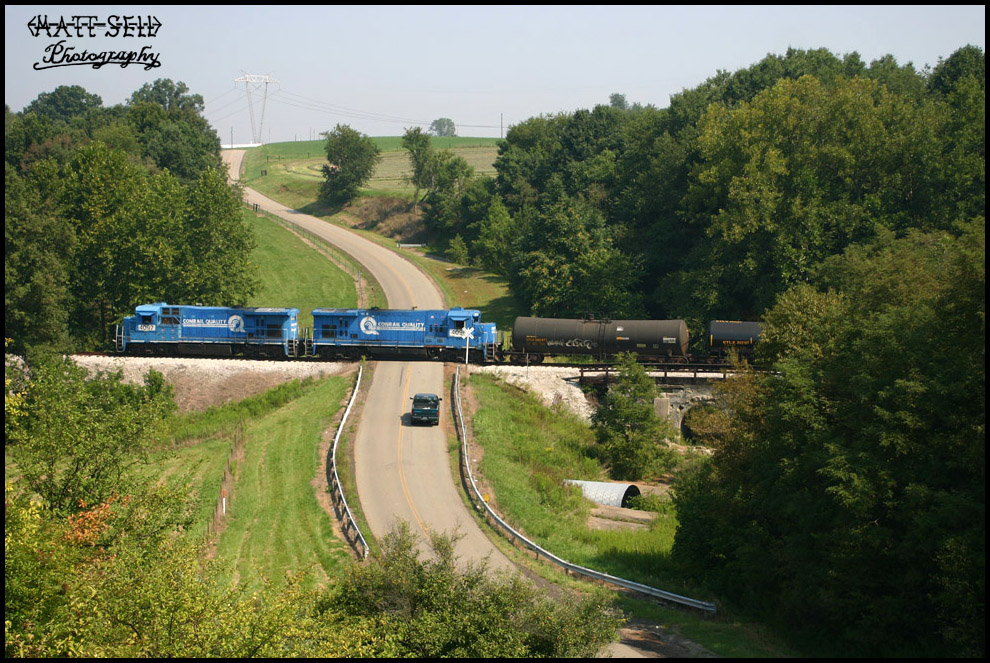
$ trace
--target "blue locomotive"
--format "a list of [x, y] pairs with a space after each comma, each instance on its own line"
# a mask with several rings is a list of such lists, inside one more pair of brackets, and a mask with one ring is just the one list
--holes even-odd
[[313, 311], [314, 322], [311, 354], [324, 359], [344, 358], [366, 356], [377, 358], [414, 357], [440, 360], [485, 362], [495, 360], [497, 351], [497, 332], [495, 323], [482, 323], [480, 310], [458, 308], [443, 310], [349, 309], [320, 308]]
[[171, 305], [163, 303], [136, 306], [135, 316], [126, 316], [116, 329], [115, 338], [116, 350], [121, 353], [155, 355], [239, 356], [278, 359], [299, 356], [298, 308], [226, 307]]

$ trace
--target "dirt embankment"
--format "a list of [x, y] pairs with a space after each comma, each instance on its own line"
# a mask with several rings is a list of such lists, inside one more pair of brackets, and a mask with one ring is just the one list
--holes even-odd
[[345, 364], [330, 362], [302, 362], [191, 358], [151, 358], [74, 355], [73, 359], [78, 364], [94, 372], [121, 372], [127, 382], [140, 383], [152, 368], [163, 374], [165, 380], [175, 388], [175, 398], [180, 412], [197, 411], [254, 396], [282, 383], [296, 379], [339, 374], [345, 370]]

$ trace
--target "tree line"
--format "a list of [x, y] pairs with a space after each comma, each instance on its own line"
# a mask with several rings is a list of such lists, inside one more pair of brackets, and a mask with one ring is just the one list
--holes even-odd
[[151, 300], [230, 305], [243, 304], [256, 283], [248, 258], [254, 241], [241, 219], [239, 190], [230, 187], [219, 156], [219, 138], [202, 116], [203, 100], [181, 83], [161, 79], [136, 90], [126, 104], [105, 108], [100, 98], [77, 86], [64, 86], [40, 95], [19, 114], [5, 108], [5, 333], [19, 351], [32, 346], [84, 349], [104, 348], [114, 325], [137, 304]]

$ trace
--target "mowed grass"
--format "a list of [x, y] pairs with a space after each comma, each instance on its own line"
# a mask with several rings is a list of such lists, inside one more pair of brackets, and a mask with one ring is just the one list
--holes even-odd
[[237, 470], [235, 490], [228, 503], [228, 519], [217, 544], [217, 554], [232, 565], [231, 581], [256, 586], [265, 578], [277, 582], [289, 573], [306, 572], [304, 586], [313, 587], [322, 584], [342, 571], [350, 558], [345, 544], [335, 537], [330, 518], [317, 501], [316, 491], [325, 491], [325, 480], [318, 472], [320, 460], [318, 451], [323, 435], [350, 388], [351, 380], [335, 376], [316, 382], [298, 398], [265, 416], [243, 423], [245, 439], [244, 457]]
[[[316, 497], [327, 485], [318, 470], [320, 465], [319, 448], [324, 434], [353, 383], [350, 377], [333, 377], [317, 380], [291, 381], [252, 398], [180, 417], [172, 427], [173, 447], [157, 454], [145, 471], [150, 480], [161, 480], [180, 487], [193, 498], [193, 520], [188, 536], [206, 536], [220, 492], [222, 477], [229, 460], [236, 481], [227, 499], [227, 517], [216, 545], [217, 555], [229, 565], [229, 581], [257, 587], [266, 580], [281, 581], [289, 573], [305, 572], [304, 585], [312, 588], [343, 572], [351, 559], [345, 544], [335, 537], [330, 518]], [[236, 436], [243, 437], [242, 453], [232, 459], [231, 454]]]
[[357, 306], [357, 295], [352, 277], [337, 267], [298, 236], [267, 216], [258, 216], [249, 210], [244, 210], [245, 223], [253, 230], [257, 244], [252, 260], [259, 266], [260, 288], [249, 300], [250, 306], [292, 306], [300, 309], [299, 322], [301, 328], [306, 327], [312, 328], [312, 309], [322, 307], [352, 308]]
[[[185, 492], [194, 498], [193, 526], [186, 531], [191, 536], [204, 536], [210, 523], [224, 474], [238, 435], [243, 435], [243, 422], [266, 416], [302, 395], [304, 391], [313, 387], [314, 382], [294, 380], [277, 386], [261, 394], [231, 403], [181, 415], [172, 420], [168, 434], [169, 442], [166, 448], [154, 454], [145, 474], [148, 481], [165, 481], [174, 486], [182, 486]], [[236, 459], [231, 467], [236, 470]]]
[[[351, 378], [336, 377], [318, 381], [288, 382], [252, 398], [179, 418], [172, 427], [173, 448], [156, 459], [148, 478], [166, 480], [181, 487], [194, 498], [194, 523], [189, 531], [191, 536], [203, 536], [220, 493], [221, 480], [237, 435], [245, 437], [243, 457], [234, 461], [235, 487], [229, 498], [227, 526], [217, 543], [218, 555], [231, 565], [231, 581], [256, 586], [265, 578], [276, 581], [289, 572], [308, 571], [306, 583], [312, 586], [339, 572], [350, 559], [344, 544], [335, 538], [329, 517], [317, 501], [317, 491], [325, 490], [325, 480], [318, 472], [320, 439], [350, 388]], [[244, 210], [245, 222], [255, 235], [257, 246], [251, 260], [259, 267], [260, 289], [248, 302], [255, 306], [298, 306], [301, 326], [312, 325], [311, 310], [321, 306], [356, 306], [354, 281], [311, 247], [272, 219]]]

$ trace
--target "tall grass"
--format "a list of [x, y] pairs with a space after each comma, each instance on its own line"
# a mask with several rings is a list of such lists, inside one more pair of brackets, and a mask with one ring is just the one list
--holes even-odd
[[566, 479], [603, 480], [606, 474], [595, 458], [593, 435], [587, 424], [563, 409], [546, 409], [535, 397], [490, 376], [478, 374], [471, 377], [469, 383], [477, 399], [478, 407], [473, 420], [476, 443], [483, 448], [482, 474], [493, 487], [502, 515], [553, 553], [577, 564], [646, 584], [677, 592], [686, 588], [668, 560], [677, 523], [672, 508], [660, 513], [649, 530], [597, 530], [589, 528], [587, 522], [591, 504], [582, 497], [578, 488], [563, 484]]
[[212, 407], [202, 411], [189, 413], [178, 418], [173, 422], [170, 433], [173, 444], [181, 445], [185, 441], [229, 434], [240, 422], [266, 415], [297, 398], [313, 387], [314, 381], [310, 379], [300, 381], [296, 380], [278, 385], [260, 394], [246, 398], [236, 402]]

